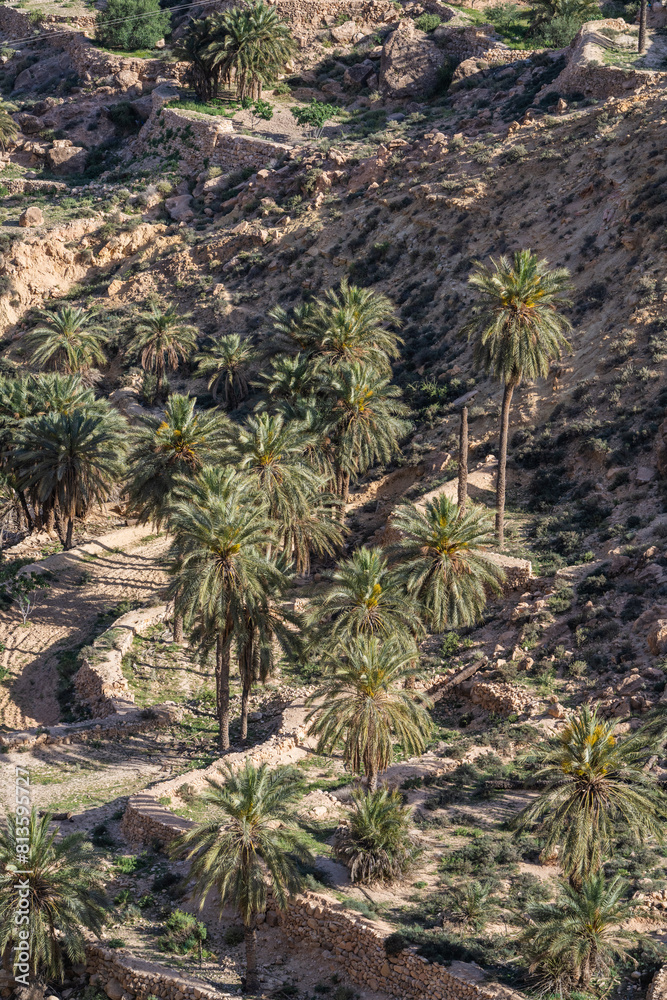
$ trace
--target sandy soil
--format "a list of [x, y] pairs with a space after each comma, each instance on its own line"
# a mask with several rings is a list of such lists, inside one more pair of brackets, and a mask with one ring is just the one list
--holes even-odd
[[100, 615], [124, 600], [146, 601], [157, 596], [166, 578], [158, 563], [168, 544], [166, 538], [156, 538], [143, 526], [122, 529], [72, 551], [49, 557], [34, 566], [53, 573], [53, 580], [25, 627], [17, 610], [0, 613], [0, 641], [4, 646], [1, 663], [8, 673], [0, 688], [0, 724], [13, 729], [55, 724], [60, 716], [57, 696], [57, 652], [74, 648], [92, 636]]

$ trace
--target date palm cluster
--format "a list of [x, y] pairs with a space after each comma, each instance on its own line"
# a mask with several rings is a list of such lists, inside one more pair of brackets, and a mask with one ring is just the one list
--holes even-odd
[[261, 98], [263, 86], [272, 81], [282, 72], [296, 49], [296, 43], [291, 35], [288, 25], [280, 20], [276, 8], [259, 0], [245, 5], [214, 13], [207, 17], [192, 20], [175, 50], [179, 57], [190, 64], [190, 78], [198, 98], [203, 102], [217, 97], [222, 85], [235, 85], [237, 98]]
[[[354, 792], [349, 823], [337, 833], [334, 849], [358, 882], [389, 881], [407, 872], [417, 853], [403, 799], [380, 782], [399, 750], [406, 756], [423, 754], [433, 734], [428, 698], [416, 684], [423, 636], [479, 623], [490, 596], [500, 592], [504, 575], [490, 547], [502, 543], [507, 435], [512, 392], [523, 379], [541, 377], [565, 347], [567, 272], [551, 269], [528, 250], [476, 269], [470, 282], [479, 294], [464, 331], [472, 340], [477, 367], [504, 384], [495, 531], [486, 509], [439, 494], [435, 499], [398, 504], [385, 543], [348, 551], [345, 512], [352, 483], [373, 467], [399, 459], [411, 417], [391, 374], [402, 345], [393, 303], [383, 294], [346, 283], [290, 310], [273, 308], [261, 346], [234, 333], [205, 339], [176, 307], [152, 302], [138, 318], [124, 353], [155, 379], [157, 404], [132, 426], [98, 393], [115, 342], [100, 319], [68, 306], [44, 313], [23, 340], [39, 373], [0, 378], [0, 445], [3, 509], [13, 508], [27, 526], [56, 527], [66, 548], [74, 544], [74, 526], [95, 503], [117, 497], [139, 521], [169, 533], [168, 592], [174, 603], [174, 634], [214, 663], [219, 745], [224, 753], [230, 746], [230, 675], [237, 668], [242, 690], [240, 738], [247, 739], [251, 687], [269, 676], [279, 659], [320, 679], [308, 702], [308, 723], [319, 753], [340, 753], [347, 770], [365, 779]], [[534, 969], [563, 983], [587, 985], [623, 951], [624, 885], [605, 881], [604, 867], [618, 837], [661, 840], [666, 812], [646, 767], [665, 729], [657, 723], [624, 737], [611, 722], [583, 707], [530, 761], [537, 789], [513, 824], [518, 832], [531, 829], [558, 855], [565, 879], [556, 902], [527, 909], [524, 947]], [[210, 782], [206, 800], [223, 818], [197, 827], [173, 847], [192, 860], [191, 872], [202, 900], [215, 889], [221, 906], [234, 905], [245, 925], [249, 991], [257, 987], [256, 926], [270, 887], [279, 908], [301, 886], [312, 859], [292, 820], [289, 805], [300, 785], [293, 770], [247, 764]], [[75, 960], [81, 954], [81, 926], [98, 929], [101, 917], [98, 879], [78, 838], [52, 839], [45, 819], [31, 814], [32, 866], [38, 875], [35, 965], [52, 976], [62, 972], [64, 954]], [[273, 23], [275, 9], [252, 4], [207, 18], [223, 25], [214, 62], [221, 77], [234, 73], [241, 88], [256, 88], [265, 78], [250, 43], [236, 62], [237, 41]], [[490, 903], [490, 887], [471, 883], [454, 900], [464, 922], [474, 927]], [[186, 366], [209, 387], [208, 406], [168, 389], [167, 373]], [[296, 610], [287, 593], [317, 561], [326, 580], [309, 592], [306, 611]], [[17, 829], [10, 823], [0, 839], [0, 880], [11, 886]], [[7, 895], [0, 918], [0, 948], [12, 946], [11, 895]], [[205, 35], [203, 21], [190, 28]]]

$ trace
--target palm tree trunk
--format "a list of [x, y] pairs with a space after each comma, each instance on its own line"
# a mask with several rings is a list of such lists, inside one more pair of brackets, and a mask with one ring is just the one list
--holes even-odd
[[458, 466], [458, 492], [457, 499], [459, 510], [459, 517], [463, 514], [466, 505], [467, 499], [468, 463], [468, 451], [469, 447], [468, 436], [468, 406], [461, 406], [460, 423], [459, 445]]
[[347, 504], [349, 499], [350, 473], [348, 472], [344, 472], [342, 478], [342, 498], [344, 503]]
[[241, 710], [241, 738], [244, 742], [247, 739], [248, 723], [249, 699], [252, 683], [247, 673], [243, 676]]
[[230, 652], [228, 638], [228, 633], [220, 633], [217, 638], [216, 645], [216, 680], [217, 710], [219, 725], [219, 737], [221, 751], [228, 750], [230, 745], [229, 734], [229, 692], [230, 670]]
[[256, 940], [256, 929], [253, 916], [251, 925], [245, 925], [244, 929], [245, 935], [246, 963], [246, 982], [245, 991], [251, 993], [256, 993], [259, 988], [259, 981], [257, 971]]
[[368, 783], [368, 787], [371, 792], [376, 791], [378, 786], [378, 773], [377, 769], [374, 764], [371, 764], [369, 768], [367, 773]]
[[173, 637], [174, 642], [181, 644], [183, 643], [183, 630], [184, 624], [183, 615], [175, 612], [174, 616]]
[[639, 32], [638, 43], [638, 53], [642, 54], [646, 52], [647, 11], [647, 0], [641, 0], [640, 7]]
[[504, 542], [504, 518], [506, 494], [506, 468], [509, 425], [509, 416], [515, 383], [506, 383], [504, 390], [501, 412], [500, 440], [497, 477], [496, 502], [496, 519], [495, 523], [498, 546], [502, 549]]
[[34, 523], [27, 504], [24, 491], [19, 489], [17, 492], [22, 509], [26, 519], [26, 525], [29, 532], [34, 528]]
[[75, 505], [72, 503], [68, 512], [67, 521], [67, 532], [64, 546], [65, 550], [72, 549], [74, 520], [75, 516]]

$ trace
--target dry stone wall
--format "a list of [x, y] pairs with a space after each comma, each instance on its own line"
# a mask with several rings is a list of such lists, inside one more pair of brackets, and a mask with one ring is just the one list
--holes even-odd
[[[601, 21], [585, 22], [567, 50], [567, 64], [558, 77], [544, 89], [566, 95], [580, 92], [588, 97], [599, 99], [622, 95], [646, 85], [657, 85], [666, 78], [667, 74], [643, 70], [623, 69], [605, 65], [602, 58], [605, 50], [612, 44], [606, 37], [600, 34], [600, 28], [609, 28], [623, 32], [628, 26], [623, 19], [609, 18]], [[534, 101], [539, 101], [542, 91]]]
[[164, 1000], [218, 1000], [233, 996], [211, 988], [200, 980], [176, 970], [132, 957], [121, 952], [90, 943], [86, 945], [86, 971], [90, 976], [92, 986], [99, 985], [108, 990], [107, 995], [121, 997], [125, 994], [127, 1000], [144, 1000], [151, 995]]
[[646, 1000], [667, 1000], [667, 965], [657, 972], [648, 988], [646, 996]]
[[[121, 660], [131, 646], [135, 635], [140, 635], [153, 625], [167, 620], [172, 606], [165, 604], [156, 607], [129, 612], [121, 617], [89, 647], [81, 652], [82, 663], [74, 678], [74, 685], [80, 699], [91, 707], [96, 718], [76, 723], [37, 728], [0, 735], [0, 745], [13, 747], [78, 742], [103, 734], [107, 737], [119, 736], [133, 730], [152, 728], [174, 722], [180, 714], [178, 707], [169, 703], [154, 706], [147, 710], [138, 710], [122, 672]], [[38, 563], [24, 567], [24, 571], [38, 571], [40, 567]]]
[[290, 151], [292, 147], [236, 132], [230, 120], [222, 117], [214, 117], [189, 111], [182, 111], [168, 107], [156, 107], [142, 128], [132, 152], [133, 157], [152, 154], [165, 158], [176, 158], [192, 172], [198, 172], [206, 167], [217, 166], [226, 171], [233, 171], [245, 167], [256, 169], [274, 165], [277, 159]]
[[314, 948], [319, 947], [325, 958], [327, 953], [340, 961], [350, 979], [362, 987], [411, 1000], [481, 1000], [491, 996], [480, 987], [452, 976], [442, 964], [430, 963], [409, 947], [397, 955], [387, 956], [384, 945], [386, 931], [374, 926], [325, 897], [311, 892], [292, 901], [288, 911], [279, 917], [289, 946], [299, 942], [310, 942]]

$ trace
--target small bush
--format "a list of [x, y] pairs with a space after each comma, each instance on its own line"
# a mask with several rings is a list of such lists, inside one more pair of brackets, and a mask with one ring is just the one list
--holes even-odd
[[568, 675], [575, 678], [580, 678], [585, 676], [588, 671], [588, 666], [585, 660], [578, 659], [571, 662], [568, 667]]
[[244, 928], [237, 925], [233, 925], [227, 929], [224, 938], [225, 944], [230, 947], [235, 947], [241, 944], [245, 938]]
[[394, 932], [387, 937], [384, 942], [385, 953], [389, 956], [395, 956], [401, 953], [406, 948], [408, 943], [403, 935], [399, 932]]
[[180, 910], [175, 910], [169, 917], [164, 926], [165, 933], [157, 941], [160, 950], [183, 955], [197, 951], [201, 959], [203, 951], [202, 946], [207, 936], [207, 931], [204, 923], [196, 919], [193, 915]]
[[431, 32], [441, 24], [441, 18], [438, 14], [422, 13], [415, 21], [415, 26], [420, 30], [427, 32]]
[[548, 48], [560, 49], [569, 45], [578, 32], [582, 22], [578, 17], [565, 14], [554, 17], [544, 26], [540, 34], [536, 39], [536, 44]]

